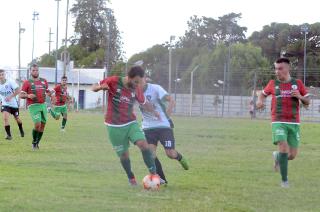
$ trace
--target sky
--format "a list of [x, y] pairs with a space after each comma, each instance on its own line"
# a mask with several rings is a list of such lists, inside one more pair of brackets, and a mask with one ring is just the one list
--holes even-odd
[[[316, 0], [295, 1], [283, 0], [282, 1], [276, 0], [255, 1], [251, 0], [192, 0], [112, 0], [108, 4], [114, 11], [118, 26], [121, 33], [124, 44], [123, 48], [126, 58], [130, 58], [133, 54], [146, 50], [156, 44], [160, 44], [169, 40], [172, 35], [178, 37], [183, 35], [187, 27], [187, 22], [191, 16], [195, 15], [215, 18], [233, 12], [238, 13], [242, 13], [242, 18], [239, 22], [239, 25], [248, 27], [247, 36], [250, 36], [253, 31], [261, 30], [264, 25], [268, 25], [273, 22], [283, 22], [291, 24], [298, 24], [320, 22], [320, 14], [318, 10], [320, 7], [320, 1]], [[1, 29], [0, 42], [0, 67], [18, 67], [18, 51], [19, 21], [26, 31], [21, 34], [21, 64], [24, 68], [32, 58], [32, 46], [33, 24], [32, 15], [34, 11], [39, 13], [38, 20], [34, 21], [34, 57], [38, 57], [49, 51], [49, 30], [50, 26], [53, 33], [52, 38], [51, 49], [55, 49], [56, 45], [56, 39], [57, 1], [53, 0], [0, 0], [0, 25]], [[59, 4], [59, 46], [61, 46], [66, 30], [66, 4], [67, 0], [61, 0]], [[73, 18], [69, 16], [68, 38], [73, 34]], [[76, 0], [70, 0], [70, 8], [75, 1]]]

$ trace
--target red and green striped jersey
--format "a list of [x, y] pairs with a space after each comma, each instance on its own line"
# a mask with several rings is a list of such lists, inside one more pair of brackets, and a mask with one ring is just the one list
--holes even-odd
[[55, 103], [56, 106], [60, 106], [65, 105], [68, 97], [67, 88], [67, 86], [61, 86], [61, 84], [58, 85], [54, 87], [54, 88], [56, 100]]
[[105, 116], [105, 123], [108, 125], [118, 125], [122, 126], [137, 120], [133, 110], [135, 101], [137, 101], [141, 104], [144, 104], [146, 100], [145, 99], [142, 88], [139, 87], [134, 90], [129, 88], [125, 87], [123, 83], [123, 78], [116, 76], [106, 78], [98, 83], [101, 85], [106, 83], [109, 87], [108, 94], [108, 105], [107, 112]]
[[300, 101], [296, 98], [291, 96], [291, 90], [298, 90], [302, 96], [307, 96], [308, 94], [306, 89], [304, 85], [301, 80], [297, 79], [291, 79], [291, 82], [283, 83], [278, 80], [270, 80], [266, 87], [264, 88], [263, 93], [265, 96], [272, 95], [271, 110], [272, 122], [298, 123], [300, 123]]
[[39, 104], [45, 103], [46, 95], [46, 93], [49, 93], [48, 86], [48, 84], [46, 80], [42, 78], [40, 78], [37, 80], [30, 79], [25, 81], [24, 80], [21, 91], [26, 93], [28, 94], [32, 94], [36, 95], [36, 98], [32, 99], [27, 98], [27, 106], [32, 105], [30, 104], [41, 103]]

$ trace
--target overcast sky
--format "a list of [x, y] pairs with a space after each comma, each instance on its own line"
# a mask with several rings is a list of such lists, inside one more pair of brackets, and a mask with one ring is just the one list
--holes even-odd
[[[168, 41], [171, 35], [182, 36], [187, 28], [187, 22], [190, 16], [194, 15], [211, 17], [215, 18], [231, 12], [242, 13], [242, 18], [238, 24], [248, 27], [247, 37], [254, 31], [261, 30], [264, 25], [268, 25], [272, 22], [284, 22], [292, 24], [313, 23], [320, 21], [320, 0], [314, 0], [295, 1], [283, 0], [267, 0], [263, 1], [243, 0], [221, 0], [219, 1], [211, 0], [112, 0], [110, 6], [114, 11], [123, 38], [125, 55], [128, 58], [134, 54], [145, 50], [155, 44], [160, 44]], [[28, 62], [32, 59], [32, 15], [33, 11], [39, 12], [39, 19], [35, 23], [35, 47], [34, 54], [37, 58], [48, 51], [49, 29], [51, 26], [53, 34], [52, 37], [53, 42], [51, 48], [55, 50], [56, 30], [56, 0], [0, 0], [0, 24], [1, 28], [0, 43], [0, 67], [14, 66], [18, 66], [18, 26], [19, 20], [26, 31], [22, 34], [21, 43], [21, 58], [22, 66], [26, 66]], [[66, 0], [61, 0], [60, 5], [59, 38], [59, 45], [61, 45], [61, 40], [65, 35]], [[72, 18], [70, 20], [68, 37], [73, 34]], [[75, 0], [70, 0], [71, 7]]]

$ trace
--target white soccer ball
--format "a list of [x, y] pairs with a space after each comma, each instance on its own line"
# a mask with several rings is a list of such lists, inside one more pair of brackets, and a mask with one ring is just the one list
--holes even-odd
[[160, 177], [157, 175], [153, 175], [149, 174], [144, 177], [142, 182], [143, 184], [144, 189], [149, 190], [159, 190], [160, 186]]

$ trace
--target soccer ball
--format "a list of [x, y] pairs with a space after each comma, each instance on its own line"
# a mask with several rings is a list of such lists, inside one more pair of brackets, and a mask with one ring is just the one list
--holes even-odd
[[160, 186], [160, 177], [157, 175], [153, 175], [149, 174], [144, 177], [142, 182], [143, 184], [144, 189], [149, 190], [159, 190]]

